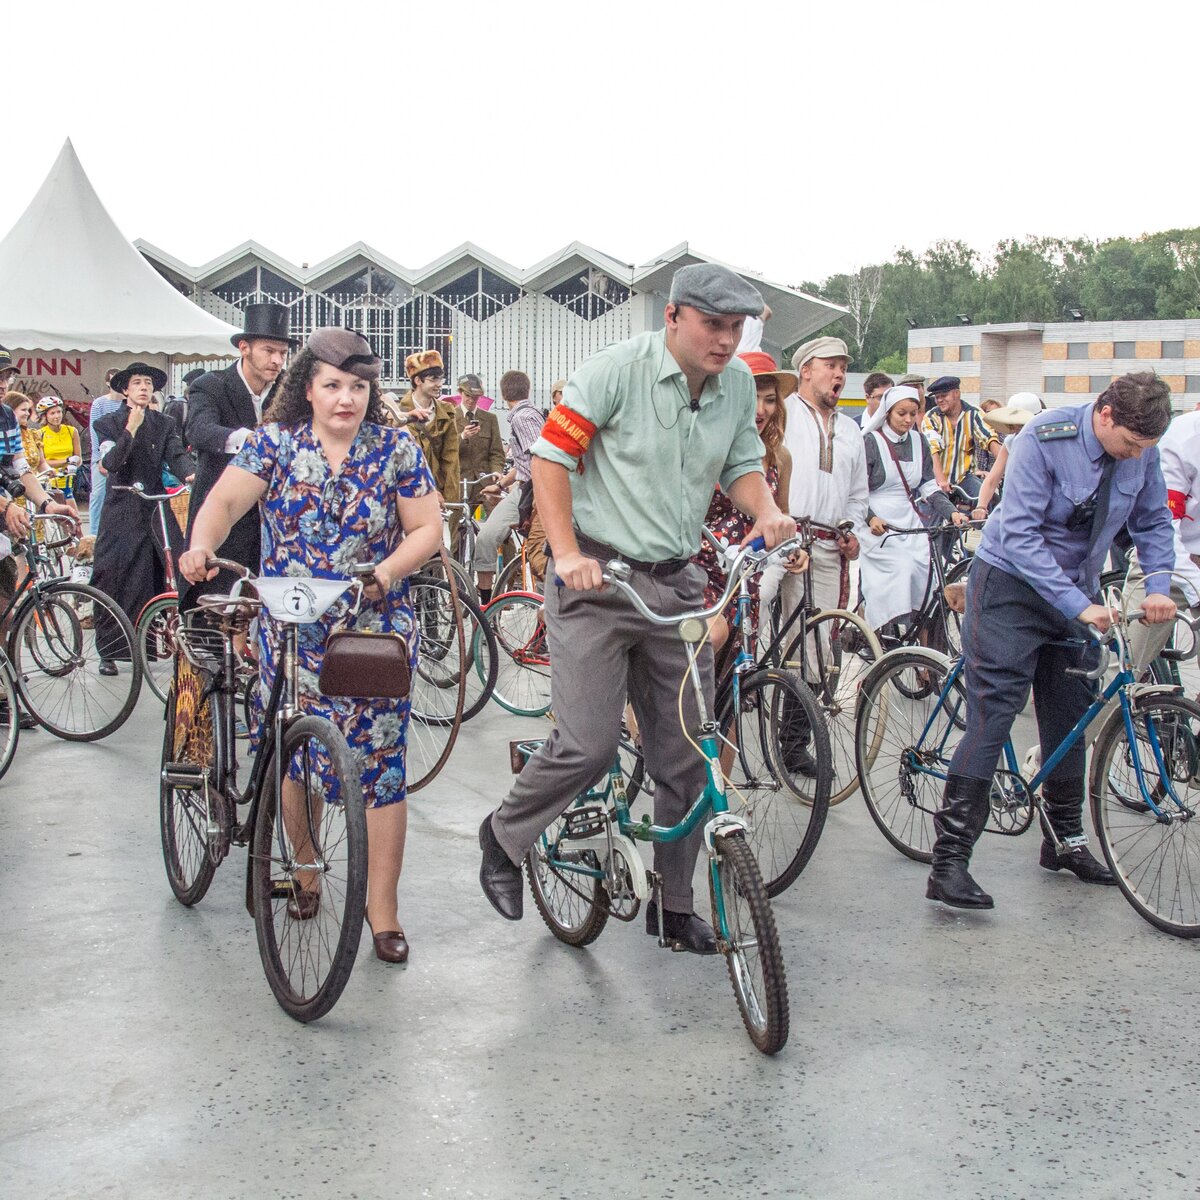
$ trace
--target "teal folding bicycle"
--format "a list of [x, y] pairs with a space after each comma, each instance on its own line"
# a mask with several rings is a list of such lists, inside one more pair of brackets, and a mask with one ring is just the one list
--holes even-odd
[[[706, 762], [707, 784], [677, 826], [657, 826], [648, 815], [635, 819], [629, 808], [635, 790], [626, 784], [638, 754], [631, 740], [624, 738], [606, 778], [580, 796], [540, 838], [525, 859], [534, 904], [554, 935], [568, 944], [581, 948], [598, 938], [610, 917], [631, 922], [652, 894], [659, 914], [659, 946], [667, 947], [662, 928], [661, 879], [644, 864], [637, 842], [677, 842], [702, 827], [707, 854], [712, 921], [719, 952], [724, 956], [744, 1026], [757, 1049], [775, 1055], [787, 1041], [789, 1025], [787, 982], [775, 919], [759, 865], [751, 848], [753, 830], [749, 816], [730, 811], [717, 724], [709, 714], [697, 662], [699, 650], [707, 637], [707, 619], [722, 611], [746, 570], [792, 552], [799, 545], [794, 538], [767, 552], [752, 544], [734, 557], [725, 594], [715, 606], [701, 611], [665, 616], [652, 612], [629, 584], [630, 568], [620, 561], [609, 562], [602, 579], [623, 592], [646, 619], [661, 625], [676, 625], [688, 649], [688, 674], [701, 720], [695, 744]], [[785, 697], [796, 684], [782, 672], [773, 672], [783, 683], [770, 691], [776, 711], [764, 716], [778, 728]], [[513, 743], [513, 767], [517, 772], [542, 742], [538, 740]]]

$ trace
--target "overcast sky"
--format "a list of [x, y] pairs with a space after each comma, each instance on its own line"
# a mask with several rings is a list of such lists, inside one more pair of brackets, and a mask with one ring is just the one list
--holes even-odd
[[980, 249], [1023, 234], [1111, 236], [1200, 223], [1194, 55], [1200, 19], [1188, 3], [871, 3], [751, 5], [614, 0], [574, 2], [281, 3], [213, 0], [187, 6], [116, 1], [83, 9], [24, 3], [6, 6], [5, 188], [0, 191], [0, 232], [18, 218], [68, 137], [120, 229], [196, 266], [251, 238], [294, 262], [317, 262], [360, 238], [407, 267], [420, 267], [467, 240], [524, 269], [575, 239], [624, 261], [642, 263], [684, 240], [705, 254], [790, 284], [890, 258], [903, 245], [919, 251], [938, 238], [960, 238]]

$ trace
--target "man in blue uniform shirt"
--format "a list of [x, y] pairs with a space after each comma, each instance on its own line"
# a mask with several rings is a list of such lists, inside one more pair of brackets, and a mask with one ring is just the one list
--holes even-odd
[[[967, 873], [971, 849], [988, 821], [990, 781], [1016, 715], [1024, 709], [1032, 683], [1043, 761], [1047, 760], [1091, 702], [1093, 684], [1065, 671], [1095, 662], [1094, 652], [1060, 644], [1083, 634], [1078, 622], [1107, 630], [1112, 613], [1097, 601], [1100, 573], [1115, 532], [1127, 523], [1148, 579], [1143, 615], [1152, 624], [1175, 619], [1169, 576], [1152, 574], [1173, 567], [1172, 523], [1156, 445], [1171, 419], [1169, 388], [1151, 372], [1117, 379], [1095, 402], [1044, 412], [1033, 419], [1011, 446], [1002, 504], [989, 520], [969, 578], [963, 636], [967, 706], [965, 731], [951, 761], [942, 808], [935, 818], [936, 840], [926, 897], [960, 908], [992, 908], [994, 902]], [[1044, 784], [1045, 813], [1053, 829], [1043, 829], [1040, 864], [1050, 870], [1067, 869], [1085, 882], [1112, 884], [1112, 875], [1088, 852], [1082, 826], [1085, 748], [1081, 739]]]

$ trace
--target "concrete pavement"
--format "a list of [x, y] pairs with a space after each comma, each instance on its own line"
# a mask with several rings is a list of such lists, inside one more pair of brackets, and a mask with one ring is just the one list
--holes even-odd
[[144, 695], [132, 722], [106, 742], [82, 746], [27, 732], [0, 790], [4, 967], [0, 981], [0, 1194], [16, 1197], [691, 1197], [1182, 1196], [1200, 1193], [1193, 1144], [1199, 1053], [1189, 1027], [1200, 946], [1161, 935], [1140, 920], [1115, 889], [1089, 888], [1037, 868], [1038, 835], [983, 839], [976, 874], [998, 901], [994, 914], [956, 914], [923, 900], [925, 870], [887, 847], [857, 797], [833, 811], [812, 864], [776, 905], [791, 989], [791, 1040], [778, 1059], [760, 1057], [744, 1035], [722, 961], [660, 952], [640, 926], [613, 923], [590, 949], [575, 952], [552, 939], [529, 902], [522, 924], [503, 923], [478, 893], [476, 826], [506, 785], [508, 740], [540, 727], [493, 710], [466, 726], [449, 768], [414, 804], [400, 911], [414, 949], [407, 968], [384, 967], [364, 945], [346, 992], [328, 1018], [304, 1028], [278, 1009], [262, 976], [252, 924], [242, 905], [244, 851], [233, 851], [204, 902], [189, 912], [174, 901], [163, 876], [157, 826], [158, 708]]

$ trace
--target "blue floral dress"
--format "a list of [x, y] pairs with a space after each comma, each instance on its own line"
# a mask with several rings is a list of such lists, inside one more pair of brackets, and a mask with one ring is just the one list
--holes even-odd
[[[417, 443], [405, 431], [363, 423], [339, 472], [333, 474], [310, 422], [294, 426], [264, 425], [253, 431], [231, 463], [265, 481], [268, 490], [260, 503], [262, 526], [262, 575], [348, 578], [352, 563], [380, 562], [395, 550], [403, 536], [395, 499], [422, 496], [435, 487]], [[410, 701], [322, 696], [318, 682], [325, 641], [332, 630], [344, 628], [401, 633], [409, 639], [411, 668], [416, 671], [418, 637], [405, 580], [380, 602], [364, 601], [356, 617], [349, 616], [355, 593], [349, 592], [317, 622], [298, 626], [300, 703], [306, 712], [328, 717], [345, 736], [361, 767], [364, 793], [371, 808], [406, 799], [405, 753]], [[265, 705], [275, 676], [275, 650], [280, 634], [279, 624], [263, 612], [260, 636], [260, 705]]]

